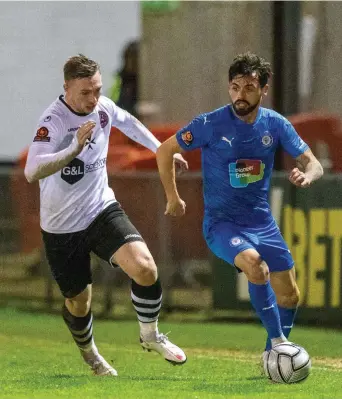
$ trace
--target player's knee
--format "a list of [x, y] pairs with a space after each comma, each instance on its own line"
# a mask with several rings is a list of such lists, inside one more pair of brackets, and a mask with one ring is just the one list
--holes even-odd
[[157, 269], [154, 261], [151, 255], [145, 254], [139, 256], [136, 260], [135, 268], [136, 272], [133, 278], [137, 283], [144, 286], [148, 286], [152, 285], [156, 282], [157, 278]]
[[285, 295], [277, 296], [277, 302], [279, 306], [286, 308], [296, 308], [298, 304], [300, 296], [300, 292], [296, 284], [292, 289], [288, 291]]
[[66, 298], [66, 304], [68, 308], [69, 309], [70, 309], [72, 314], [78, 317], [82, 317], [86, 316], [89, 312], [91, 307], [91, 291], [88, 286], [83, 292], [76, 296], [71, 298]]
[[89, 312], [91, 306], [91, 302], [89, 298], [89, 300], [78, 299], [72, 298], [74, 299], [66, 299], [68, 309], [70, 309], [72, 314], [78, 317], [82, 317], [86, 316]]
[[245, 272], [247, 279], [251, 282], [255, 284], [265, 284], [269, 279], [269, 270], [267, 264], [259, 257], [254, 257], [249, 260], [248, 267], [247, 267]]

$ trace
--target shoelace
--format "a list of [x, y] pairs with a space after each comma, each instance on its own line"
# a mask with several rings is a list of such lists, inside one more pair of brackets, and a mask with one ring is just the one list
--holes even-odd
[[156, 338], [156, 342], [161, 343], [166, 343], [168, 340], [169, 342], [168, 335], [171, 331], [170, 331], [166, 333], [165, 334], [161, 333], [158, 334]]

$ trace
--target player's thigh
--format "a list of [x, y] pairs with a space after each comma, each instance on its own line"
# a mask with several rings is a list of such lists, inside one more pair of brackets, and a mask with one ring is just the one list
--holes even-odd
[[90, 265], [90, 256], [84, 231], [75, 233], [57, 234], [48, 233], [42, 230], [43, 239], [46, 255], [51, 271], [52, 275], [57, 283], [64, 297], [69, 298], [73, 298], [82, 293], [92, 281]]
[[147, 269], [152, 269], [156, 267], [151, 254], [148, 248], [140, 234], [121, 207], [119, 203], [114, 203], [104, 210], [96, 220], [94, 224], [90, 227], [91, 248], [94, 253], [114, 266], [118, 265], [132, 278], [139, 274]]
[[256, 249], [248, 237], [246, 237], [242, 230], [228, 222], [220, 222], [210, 225], [211, 226], [204, 224], [204, 236], [208, 246], [213, 253], [218, 257], [224, 260], [234, 266], [234, 261], [239, 254], [248, 249]]
[[298, 302], [300, 293], [296, 281], [296, 275], [295, 268], [294, 265], [291, 269], [277, 272], [270, 273], [270, 278], [272, 287], [276, 295], [278, 304], [284, 307], [295, 307]]
[[290, 251], [279, 229], [275, 223], [273, 223], [266, 228], [260, 229], [258, 233], [259, 243], [257, 250], [268, 265], [271, 274], [273, 272], [278, 272], [287, 271], [293, 268], [294, 262]]

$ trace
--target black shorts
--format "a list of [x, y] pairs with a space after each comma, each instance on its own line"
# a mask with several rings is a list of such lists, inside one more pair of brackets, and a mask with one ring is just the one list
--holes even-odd
[[118, 202], [110, 205], [100, 213], [87, 229], [78, 232], [57, 234], [42, 231], [46, 254], [51, 270], [52, 274], [58, 285], [64, 297], [71, 298], [79, 294], [85, 289], [87, 285], [92, 283], [92, 277], [90, 263], [90, 253], [93, 252], [105, 261], [110, 262], [111, 257], [120, 247], [126, 243], [134, 241], [143, 241], [140, 234], [130, 221]]

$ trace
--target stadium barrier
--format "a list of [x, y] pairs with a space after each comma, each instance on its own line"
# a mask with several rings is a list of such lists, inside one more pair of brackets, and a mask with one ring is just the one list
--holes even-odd
[[[237, 275], [234, 269], [209, 253], [202, 235], [202, 222], [203, 208], [201, 175], [194, 171], [178, 178], [179, 190], [187, 205], [187, 213], [182, 219], [164, 217], [165, 197], [158, 175], [154, 172], [143, 172], [131, 171], [111, 173], [109, 177], [110, 184], [114, 189], [120, 202], [145, 239], [159, 267], [165, 291], [165, 302], [168, 309], [246, 310], [250, 311], [246, 280], [242, 274]], [[340, 174], [326, 175], [309, 189], [301, 190], [291, 185], [284, 174], [276, 173], [273, 179], [270, 199], [274, 216], [279, 223], [296, 262], [298, 284], [301, 291], [301, 309], [298, 316], [300, 321], [340, 325], [341, 315], [341, 268], [342, 216], [341, 201], [342, 191]], [[13, 171], [9, 169], [0, 173], [0, 184], [1, 190], [0, 205], [0, 295], [3, 301], [12, 299], [37, 302], [53, 307], [55, 302], [60, 300], [59, 292], [49, 273], [41, 243], [39, 225], [38, 184], [28, 185], [20, 172], [13, 181]], [[98, 307], [103, 314], [110, 314], [118, 303], [130, 306], [127, 286], [129, 282], [120, 270], [113, 270], [94, 257], [93, 262], [94, 282], [102, 287], [98, 296]], [[18, 196], [25, 207], [19, 209], [12, 196]], [[127, 302], [121, 299], [124, 290]]]
[[[190, 206], [186, 217], [179, 219], [172, 219], [164, 216], [165, 199], [162, 187], [156, 172], [109, 172], [109, 182], [116, 192], [117, 198], [146, 241], [158, 265], [163, 284], [165, 309], [210, 309], [212, 304], [210, 263], [208, 259], [208, 251], [201, 234], [201, 218], [197, 216], [203, 213], [201, 177], [199, 173], [189, 173], [178, 180], [185, 199]], [[0, 235], [2, 239], [0, 247], [0, 301], [7, 302], [20, 301], [28, 306], [46, 306], [52, 309], [62, 300], [57, 287], [51, 278], [43, 249], [39, 224], [39, 183], [28, 184], [21, 169], [3, 171], [0, 175], [0, 186], [2, 190], [0, 217]], [[120, 269], [113, 269], [94, 255], [92, 259], [94, 283], [101, 288], [94, 291], [99, 312], [107, 316], [117, 309], [124, 313], [131, 308], [129, 293], [129, 280]]]

